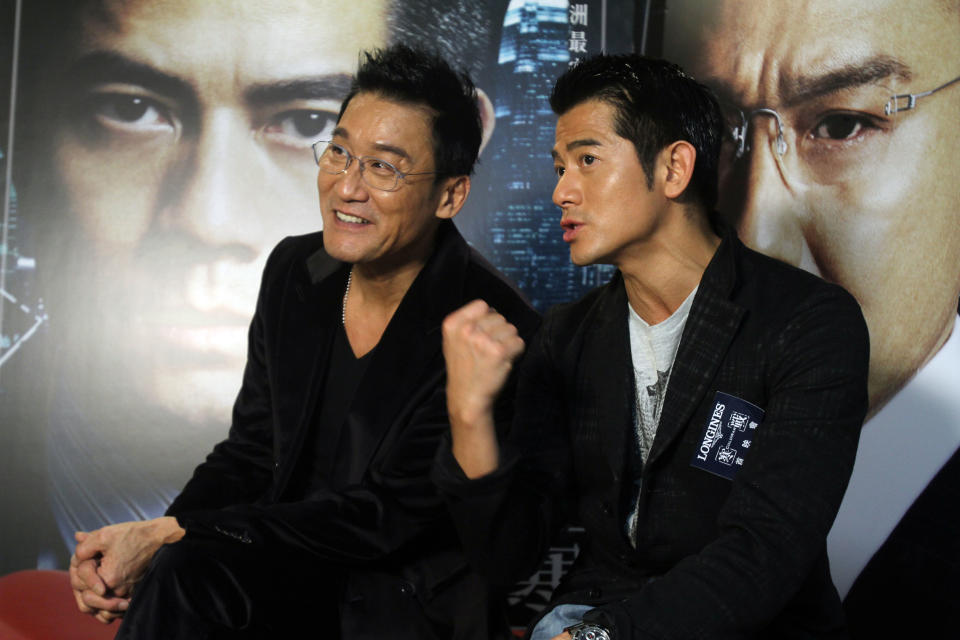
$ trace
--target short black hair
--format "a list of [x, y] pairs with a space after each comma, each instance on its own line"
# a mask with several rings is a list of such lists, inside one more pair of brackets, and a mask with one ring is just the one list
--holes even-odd
[[690, 184], [684, 196], [688, 194], [703, 206], [712, 221], [718, 186], [718, 160], [723, 132], [720, 107], [712, 92], [673, 63], [634, 54], [601, 55], [586, 59], [570, 68], [557, 80], [550, 99], [551, 108], [559, 116], [585, 101], [595, 99], [608, 103], [615, 109], [614, 130], [620, 136], [632, 142], [647, 179], [648, 188], [652, 188], [654, 165], [657, 154], [668, 145], [680, 139], [689, 142], [696, 149], [696, 160]]
[[432, 113], [432, 143], [438, 180], [446, 176], [468, 175], [472, 173], [479, 151], [482, 129], [475, 85], [465, 71], [456, 71], [438, 54], [422, 49], [397, 44], [387, 48], [363, 52], [357, 73], [338, 115], [338, 123], [353, 97], [360, 93], [372, 93], [402, 104], [426, 106]]

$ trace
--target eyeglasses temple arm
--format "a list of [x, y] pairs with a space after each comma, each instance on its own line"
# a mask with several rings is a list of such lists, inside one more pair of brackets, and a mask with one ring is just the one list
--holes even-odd
[[892, 115], [901, 111], [907, 111], [915, 108], [917, 100], [935, 93], [952, 85], [960, 81], [960, 75], [940, 86], [925, 92], [914, 94], [900, 94], [892, 96], [885, 106], [884, 111], [885, 115]]

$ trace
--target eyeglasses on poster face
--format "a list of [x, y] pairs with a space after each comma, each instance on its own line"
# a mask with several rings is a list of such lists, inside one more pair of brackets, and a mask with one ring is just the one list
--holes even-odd
[[886, 156], [895, 130], [906, 112], [919, 108], [920, 101], [960, 82], [960, 76], [930, 90], [917, 93], [898, 93], [895, 83], [867, 83], [818, 94], [775, 109], [763, 107], [746, 112], [731, 105], [721, 105], [725, 124], [725, 132], [720, 155], [721, 177], [730, 172], [736, 164], [752, 153], [751, 142], [764, 138], [784, 178], [788, 183], [805, 186], [842, 184], [860, 178]]

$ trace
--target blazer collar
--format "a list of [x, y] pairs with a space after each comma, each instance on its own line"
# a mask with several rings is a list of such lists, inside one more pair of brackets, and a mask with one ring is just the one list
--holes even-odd
[[[587, 315], [588, 326], [585, 333], [576, 385], [578, 414], [575, 423], [586, 427], [590, 439], [599, 437], [604, 457], [615, 473], [623, 467], [626, 453], [630, 450], [635, 401], [633, 390], [632, 366], [627, 318], [627, 298], [622, 276], [618, 271]], [[579, 398], [580, 389], [589, 394], [589, 398]]]
[[683, 431], [697, 406], [701, 403], [742, 321], [745, 309], [731, 300], [738, 278], [738, 258], [743, 249], [733, 229], [725, 225], [719, 229], [722, 241], [703, 274], [686, 323], [671, 374], [656, 436], [647, 463], [648, 468]]
[[[410, 403], [423, 401], [424, 382], [428, 367], [440, 357], [441, 342], [437, 334], [444, 318], [461, 304], [465, 270], [470, 256], [470, 249], [451, 221], [443, 221], [439, 227], [435, 250], [404, 296], [373, 353], [363, 378], [358, 386], [347, 419], [347, 425], [353, 445], [350, 483], [359, 481], [379, 446], [398, 416], [402, 416]], [[322, 281], [338, 271], [340, 266], [325, 253], [318, 252], [307, 261], [311, 277]]]
[[[463, 288], [463, 277], [450, 277], [450, 272], [462, 274], [470, 258], [470, 249], [452, 221], [444, 220], [438, 227], [435, 250], [405, 295], [391, 323], [395, 324], [399, 315], [402, 323], [407, 315], [418, 317], [423, 321], [439, 325], [443, 318], [457, 307]], [[311, 283], [318, 286], [318, 290], [324, 290], [329, 283], [323, 282], [340, 271], [346, 272], [349, 265], [332, 257], [321, 247], [306, 259], [306, 267]]]

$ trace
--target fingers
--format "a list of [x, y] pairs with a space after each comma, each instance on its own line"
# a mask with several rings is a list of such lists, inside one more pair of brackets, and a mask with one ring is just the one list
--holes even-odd
[[124, 613], [117, 613], [106, 611], [99, 611], [94, 617], [101, 622], [105, 624], [110, 624], [115, 620], [122, 617]]
[[71, 583], [75, 590], [86, 591], [91, 591], [96, 594], [102, 596], [106, 594], [108, 589], [107, 585], [101, 578], [97, 571], [98, 565], [98, 561], [94, 559], [79, 561], [75, 564], [72, 558], [70, 574], [71, 578]]
[[82, 593], [87, 587], [78, 574], [77, 570], [79, 563], [75, 555], [71, 556], [69, 569], [68, 571], [72, 592], [79, 610], [83, 613], [89, 614], [94, 613], [82, 600]]
[[79, 611], [83, 613], [92, 615], [102, 622], [109, 623], [124, 613], [129, 605], [129, 599], [115, 595], [107, 596], [107, 588], [97, 573], [97, 560], [91, 560], [80, 561], [75, 554], [70, 560], [69, 574], [73, 595]]
[[509, 323], [500, 314], [492, 314], [476, 322], [475, 330], [486, 335], [490, 345], [499, 351], [501, 358], [512, 361], [524, 351], [524, 341], [520, 338], [515, 326]]
[[[475, 300], [449, 315], [443, 322], [443, 347], [447, 376], [447, 403], [453, 436], [454, 453], [466, 472], [465, 464], [478, 473], [495, 468], [497, 458], [493, 410], [496, 398], [508, 380], [513, 361], [523, 352], [524, 344], [515, 327], [482, 300]], [[475, 451], [485, 451], [479, 462], [473, 459]]]
[[449, 315], [443, 324], [445, 354], [455, 355], [458, 351], [461, 356], [468, 355], [474, 358], [487, 358], [487, 364], [496, 365], [514, 360], [523, 350], [524, 344], [515, 327], [482, 300], [475, 300]]
[[482, 300], [478, 299], [470, 302], [459, 309], [448, 315], [444, 322], [445, 327], [449, 324], [452, 329], [473, 321], [487, 314], [492, 309]]
[[78, 609], [81, 613], [90, 614], [94, 614], [97, 612], [90, 607], [84, 602], [83, 597], [83, 591], [75, 589], [74, 588], [73, 593]]
[[111, 596], [103, 597], [88, 590], [81, 593], [81, 599], [84, 605], [90, 609], [98, 612], [105, 612], [117, 615], [121, 615], [125, 612], [129, 605], [129, 599], [115, 596]]
[[74, 554], [80, 562], [96, 557], [102, 550], [102, 542], [101, 538], [98, 534], [100, 530], [96, 532], [75, 532], [75, 538], [78, 543], [74, 550]]

